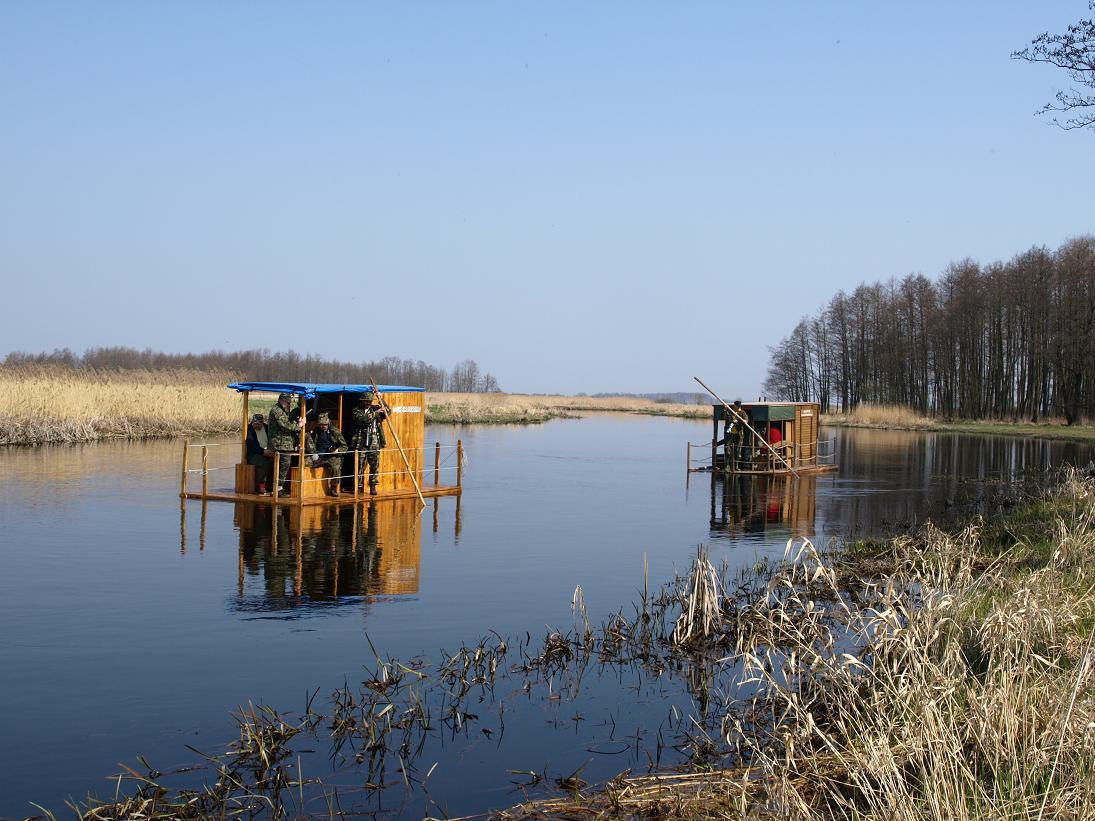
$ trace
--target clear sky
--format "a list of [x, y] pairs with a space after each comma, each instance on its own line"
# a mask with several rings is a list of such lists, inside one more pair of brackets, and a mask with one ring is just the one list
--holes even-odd
[[770, 347], [841, 288], [912, 271], [935, 276], [951, 261], [969, 257], [986, 262], [1095, 230], [1095, 133], [1063, 132], [1032, 113], [1068, 81], [1058, 70], [1009, 60], [1009, 53], [1088, 14], [1085, 0], [945, 3], [532, 2], [4, 2], [0, 3], [0, 351], [119, 345], [177, 351], [263, 347], [349, 359], [412, 357], [445, 367], [472, 357], [511, 391], [692, 390], [694, 373], [729, 395], [758, 395]]

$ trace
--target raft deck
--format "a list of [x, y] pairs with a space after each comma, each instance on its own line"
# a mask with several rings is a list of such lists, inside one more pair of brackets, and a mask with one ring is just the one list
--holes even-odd
[[[337, 506], [367, 503], [375, 501], [415, 498], [419, 496], [415, 490], [402, 490], [382, 491], [377, 494], [344, 492], [338, 496], [326, 495], [310, 495], [302, 497], [290, 494], [281, 494], [275, 497], [271, 494], [263, 495], [252, 493], [238, 492], [229, 488], [219, 488], [206, 491], [185, 491], [180, 493], [181, 498], [190, 499], [253, 503], [295, 507], [302, 506]], [[430, 486], [421, 487], [422, 496], [426, 498], [461, 495], [462, 487], [457, 485]]]

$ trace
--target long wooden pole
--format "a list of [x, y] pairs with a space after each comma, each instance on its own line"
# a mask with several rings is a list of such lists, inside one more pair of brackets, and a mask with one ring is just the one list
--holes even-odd
[[296, 495], [298, 503], [303, 504], [304, 492], [305, 449], [306, 435], [306, 418], [307, 414], [306, 401], [303, 393], [298, 395], [298, 409], [300, 421], [305, 423], [300, 426], [300, 432], [298, 450], [298, 485], [296, 489]]
[[[243, 391], [242, 423], [241, 464], [247, 465], [247, 436], [250, 428], [249, 411], [249, 391]], [[239, 491], [240, 487], [235, 490]]]
[[181, 491], [180, 495], [185, 499], [187, 490], [187, 480], [189, 464], [189, 445], [188, 441], [184, 440], [183, 449], [181, 480]]
[[427, 506], [414, 471], [409, 462], [390, 418], [390, 408], [384, 400], [376, 383], [372, 381], [371, 385], [374, 393], [384, 412], [384, 419], [395, 441], [403, 462], [410, 476], [423, 507]]
[[789, 471], [797, 478], [799, 475], [787, 460], [773, 449], [766, 439], [759, 434], [748, 422], [744, 415], [737, 412], [701, 380], [697, 377], [693, 377], [703, 388], [722, 404], [725, 409], [737, 420], [741, 422], [756, 438], [760, 440], [769, 451], [786, 466]]

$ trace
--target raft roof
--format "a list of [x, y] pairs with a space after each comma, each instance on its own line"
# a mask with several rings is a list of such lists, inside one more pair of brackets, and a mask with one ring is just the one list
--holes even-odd
[[[264, 392], [302, 394], [308, 399], [314, 398], [316, 394], [361, 393], [373, 390], [372, 385], [352, 384], [316, 383], [260, 382], [239, 382], [230, 384], [226, 387], [234, 389], [238, 392], [249, 391], [260, 391]], [[377, 385], [378, 389], [382, 393], [415, 392], [424, 392], [424, 388], [408, 386], [388, 385]]]

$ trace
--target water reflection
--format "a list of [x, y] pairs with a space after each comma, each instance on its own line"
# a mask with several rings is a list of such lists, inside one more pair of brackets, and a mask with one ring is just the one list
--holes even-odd
[[[419, 592], [423, 519], [417, 499], [382, 501], [370, 505], [297, 507], [245, 504], [235, 505], [234, 522], [239, 538], [236, 593], [233, 609], [246, 612], [291, 610], [306, 607], [326, 607], [357, 603], [384, 596], [411, 596]], [[205, 551], [207, 504], [201, 505], [199, 549]], [[187, 553], [187, 512], [184, 504], [181, 516], [181, 553]], [[432, 529], [437, 532], [438, 514], [434, 504]], [[455, 520], [459, 529], [459, 509]]]
[[761, 476], [728, 475], [716, 473], [710, 476], [710, 524], [712, 535], [734, 537], [750, 534], [764, 534], [777, 529], [783, 537], [815, 537], [817, 477]]

